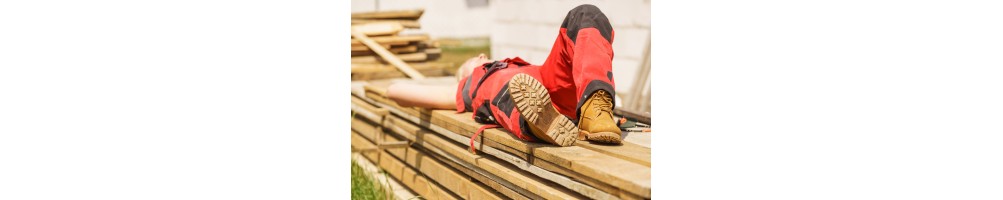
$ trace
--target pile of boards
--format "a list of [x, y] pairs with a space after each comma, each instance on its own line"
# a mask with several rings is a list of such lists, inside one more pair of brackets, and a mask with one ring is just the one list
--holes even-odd
[[[423, 10], [404, 10], [400, 11], [389, 11], [356, 13], [352, 13], [352, 28], [353, 32], [351, 57], [352, 65], [352, 80], [364, 80], [405, 77], [413, 76], [406, 70], [401, 70], [399, 64], [392, 60], [399, 60], [413, 70], [413, 73], [419, 73], [423, 76], [442, 76], [451, 74], [448, 69], [453, 64], [434, 62], [440, 57], [441, 51], [436, 43], [432, 42], [427, 34], [421, 33], [415, 33], [401, 34], [405, 31], [415, 32], [420, 26], [418, 20], [424, 12]], [[357, 31], [365, 35], [378, 46], [388, 54], [381, 54], [353, 34]]]
[[475, 132], [484, 125], [473, 121], [470, 113], [457, 113], [451, 110], [433, 110], [411, 107], [402, 107], [386, 97], [386, 88], [393, 83], [419, 82], [423, 84], [455, 84], [455, 79], [442, 77], [419, 80], [399, 79], [352, 81], [352, 109], [351, 142], [354, 158], [377, 166], [396, 184], [407, 188], [407, 192], [395, 192], [396, 197], [405, 199], [415, 195], [428, 199], [651, 199], [650, 132], [627, 134], [623, 145], [609, 146], [580, 141], [569, 147], [560, 147], [548, 144], [522, 141], [503, 129], [497, 128], [486, 129], [474, 138]]

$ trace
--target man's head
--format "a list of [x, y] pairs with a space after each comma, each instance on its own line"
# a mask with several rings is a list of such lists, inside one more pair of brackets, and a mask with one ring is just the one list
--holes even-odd
[[461, 65], [456, 74], [457, 80], [460, 81], [465, 77], [472, 73], [475, 68], [476, 67], [484, 65], [486, 63], [493, 62], [483, 53], [479, 55], [471, 58]]

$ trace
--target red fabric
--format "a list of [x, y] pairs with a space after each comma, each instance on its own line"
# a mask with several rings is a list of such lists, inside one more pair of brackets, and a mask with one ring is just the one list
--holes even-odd
[[[494, 123], [501, 126], [520, 139], [528, 141], [535, 141], [535, 137], [529, 134], [528, 130], [523, 130], [520, 124], [522, 122], [521, 117], [514, 104], [511, 98], [499, 98], [499, 95], [510, 96], [507, 92], [502, 90], [507, 87], [508, 80], [517, 74], [524, 73], [539, 78], [540, 74], [537, 66], [532, 66], [519, 57], [497, 61], [501, 64], [495, 67], [503, 66], [493, 72], [490, 72], [491, 64], [475, 68], [473, 72], [470, 76], [464, 78], [458, 87], [457, 94], [457, 108], [458, 112], [474, 112], [473, 118], [477, 121], [483, 123]], [[466, 102], [463, 96], [465, 86], [467, 81], [471, 82], [469, 83], [467, 95], [471, 102]], [[470, 106], [471, 110], [466, 110], [466, 106]], [[488, 72], [492, 74], [485, 76]]]
[[[540, 70], [541, 75], [538, 79], [547, 88], [558, 111], [572, 119], [577, 120], [577, 103], [582, 100], [587, 85], [594, 80], [606, 83], [612, 87], [615, 86], [612, 78], [606, 76], [608, 72], [611, 76], [613, 52], [611, 44], [602, 37], [596, 28], [586, 28], [579, 30], [576, 43], [569, 38], [565, 28], [561, 28], [549, 55]], [[611, 95], [616, 91], [608, 91]]]
[[609, 90], [609, 94], [615, 94], [612, 76], [612, 65], [613, 51], [610, 43], [600, 33], [596, 28], [584, 28], [579, 30], [576, 40], [572, 41], [568, 36], [565, 28], [561, 28], [547, 60], [540, 66], [531, 65], [518, 57], [502, 60], [503, 65], [493, 65], [489, 64], [475, 68], [472, 74], [466, 77], [458, 84], [456, 101], [457, 112], [474, 112], [474, 119], [482, 123], [497, 123], [518, 138], [529, 141], [535, 141], [535, 137], [520, 126], [522, 122], [518, 110], [514, 108], [514, 102], [500, 101], [506, 98], [496, 98], [500, 95], [507, 95], [507, 91], [503, 91], [507, 86], [508, 81], [516, 74], [525, 73], [537, 79], [547, 88], [553, 103], [560, 113], [574, 120], [578, 118], [578, 109], [589, 93], [599, 89]]

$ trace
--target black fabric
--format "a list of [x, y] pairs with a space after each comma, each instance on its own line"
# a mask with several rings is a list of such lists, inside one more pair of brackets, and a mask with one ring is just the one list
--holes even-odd
[[508, 84], [505, 84], [500, 90], [498, 94], [496, 94], [494, 100], [493, 98], [492, 103], [502, 111], [507, 116], [511, 116], [512, 111], [515, 107], [514, 102], [511, 97], [508, 91]]
[[491, 63], [487, 63], [482, 66], [486, 68], [486, 69], [484, 74], [481, 76], [479, 82], [478, 80], [477, 88], [474, 89], [472, 98], [477, 97], [475, 96], [479, 93], [476, 92], [480, 89], [480, 87], [487, 78], [488, 76], [501, 69], [507, 68], [508, 63], [499, 61], [495, 61]]
[[540, 141], [539, 138], [532, 134], [531, 130], [527, 121], [526, 121], [521, 117], [517, 120], [519, 120], [519, 124], [522, 135], [524, 135], [528, 137], [533, 139], [535, 141]]
[[577, 35], [581, 29], [590, 28], [596, 28], [607, 41], [612, 44], [612, 27], [607, 18], [601, 11], [600, 9], [593, 5], [587, 4], [583, 4], [569, 11], [561, 26], [562, 28], [566, 28], [566, 33], [572, 41], [576, 43]]
[[486, 124], [494, 124], [495, 120], [490, 109], [490, 102], [484, 102], [474, 112], [474, 120], [479, 123]]
[[[581, 108], [588, 99], [590, 95], [599, 90], [603, 90], [607, 92], [610, 96], [612, 105], [616, 105], [615, 103], [616, 99], [615, 96], [615, 92], [612, 85], [608, 83], [597, 80], [591, 80], [587, 85], [582, 95], [579, 99], [578, 104], [576, 108], [576, 113], [578, 113], [579, 120], [581, 116]], [[577, 125], [578, 121], [574, 120], [575, 124]]]
[[607, 74], [606, 74], [609, 81], [612, 82], [613, 82], [613, 75], [611, 71], [607, 71]]
[[463, 103], [464, 105], [465, 111], [472, 111], [472, 98], [470, 95], [470, 91], [471, 83], [473, 78], [472, 76], [468, 76], [467, 80], [466, 80], [462, 90]]

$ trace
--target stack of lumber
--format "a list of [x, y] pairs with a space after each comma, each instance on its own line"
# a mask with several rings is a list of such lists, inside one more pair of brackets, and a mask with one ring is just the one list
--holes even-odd
[[[522, 141], [501, 128], [487, 129], [471, 141], [471, 137], [483, 125], [471, 120], [471, 113], [457, 113], [451, 110], [433, 110], [411, 107], [402, 107], [386, 97], [386, 89], [391, 83], [413, 81], [429, 84], [441, 83], [454, 85], [455, 79], [443, 78], [430, 78], [422, 80], [392, 79], [385, 80], [353, 81], [351, 141], [353, 151], [359, 154], [358, 158], [367, 160], [385, 171], [387, 175], [418, 196], [428, 199], [651, 199], [650, 133], [628, 133], [622, 146], [609, 146], [580, 141], [569, 147], [560, 147], [548, 144]], [[476, 148], [476, 152], [470, 150], [471, 145]]]
[[[432, 42], [427, 34], [421, 33], [401, 34], [406, 29], [419, 29], [420, 25], [417, 20], [422, 16], [424, 10], [408, 10], [404, 11], [389, 11], [358, 13], [352, 13], [352, 26], [353, 32], [351, 57], [352, 63], [352, 80], [364, 80], [407, 77], [411, 77], [409, 70], [401, 70], [397, 60], [412, 67], [415, 73], [419, 73], [423, 76], [442, 76], [449, 75], [450, 71], [445, 69], [449, 68], [453, 64], [434, 62], [440, 57], [441, 51], [436, 43]], [[385, 50], [386, 54], [381, 53], [363, 40], [371, 40], [379, 48]], [[353, 35], [357, 31], [366, 36], [369, 39], [361, 39]]]

